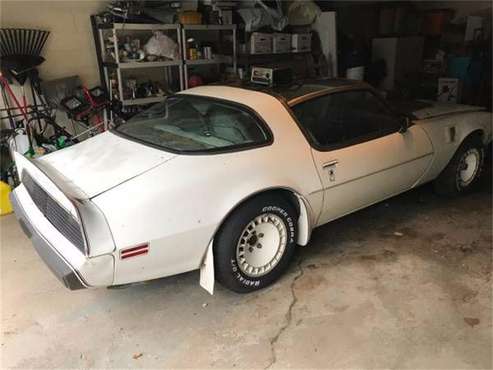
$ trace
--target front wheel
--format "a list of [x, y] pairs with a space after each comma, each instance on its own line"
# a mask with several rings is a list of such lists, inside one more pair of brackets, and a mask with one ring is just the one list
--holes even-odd
[[214, 241], [214, 261], [216, 278], [222, 285], [238, 293], [245, 293], [264, 288], [278, 279], [288, 266], [295, 250], [297, 231], [297, 214], [292, 205], [281, 196], [274, 194], [264, 194], [256, 197], [241, 206], [233, 212], [221, 228]]
[[456, 196], [460, 194], [465, 193], [473, 189], [480, 176], [484, 159], [484, 148], [482, 142], [479, 137], [470, 137], [463, 142], [447, 166], [435, 181], [434, 184], [435, 191], [439, 194], [449, 196]]

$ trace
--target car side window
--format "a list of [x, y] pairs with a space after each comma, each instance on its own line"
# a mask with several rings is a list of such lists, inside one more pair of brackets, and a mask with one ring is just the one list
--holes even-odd
[[293, 107], [293, 111], [299, 122], [317, 146], [326, 147], [350, 145], [355, 142], [377, 137], [397, 130], [399, 126], [398, 120], [381, 100], [367, 90], [356, 90], [325, 95], [299, 104]]
[[344, 140], [344, 130], [338, 107], [334, 103], [333, 95], [325, 95], [299, 104], [293, 107], [293, 112], [299, 122], [310, 136], [313, 141], [319, 146], [327, 146], [338, 143]]
[[397, 130], [399, 126], [398, 120], [381, 100], [369, 91], [362, 90], [358, 91], [349, 91], [332, 95], [334, 99], [333, 103], [339, 108], [340, 119], [344, 125], [344, 141], [352, 141], [367, 137], [369, 138]]

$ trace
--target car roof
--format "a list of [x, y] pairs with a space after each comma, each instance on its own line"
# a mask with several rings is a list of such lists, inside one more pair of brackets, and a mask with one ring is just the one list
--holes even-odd
[[308, 98], [328, 91], [364, 88], [368, 88], [370, 86], [361, 81], [342, 79], [308, 79], [287, 85], [273, 86], [267, 86], [248, 82], [232, 84], [228, 86], [232, 86], [248, 90], [266, 93], [284, 101], [287, 105], [292, 106], [303, 101]]

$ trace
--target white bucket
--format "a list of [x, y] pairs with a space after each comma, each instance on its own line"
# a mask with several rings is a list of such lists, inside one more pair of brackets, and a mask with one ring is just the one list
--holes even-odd
[[360, 66], [356, 67], [350, 68], [346, 70], [346, 77], [347, 79], [356, 80], [363, 80], [364, 78], [365, 67], [363, 66]]
[[24, 155], [28, 152], [30, 147], [29, 142], [28, 136], [25, 134], [20, 134], [16, 133], [14, 137], [9, 139], [9, 143], [10, 153], [13, 159], [14, 157], [14, 151], [15, 151], [23, 155]]

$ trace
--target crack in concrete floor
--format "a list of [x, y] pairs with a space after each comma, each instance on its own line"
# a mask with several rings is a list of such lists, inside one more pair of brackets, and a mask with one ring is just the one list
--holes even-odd
[[276, 345], [281, 335], [288, 329], [291, 324], [292, 320], [292, 312], [294, 307], [298, 301], [298, 298], [295, 291], [295, 285], [298, 280], [304, 276], [304, 270], [302, 266], [303, 260], [300, 258], [297, 265], [298, 269], [298, 273], [293, 279], [290, 285], [291, 297], [291, 301], [288, 307], [285, 317], [285, 322], [279, 329], [274, 337], [272, 337], [270, 341], [271, 357], [270, 363], [264, 369], [268, 369], [275, 365], [277, 361], [276, 349]]

